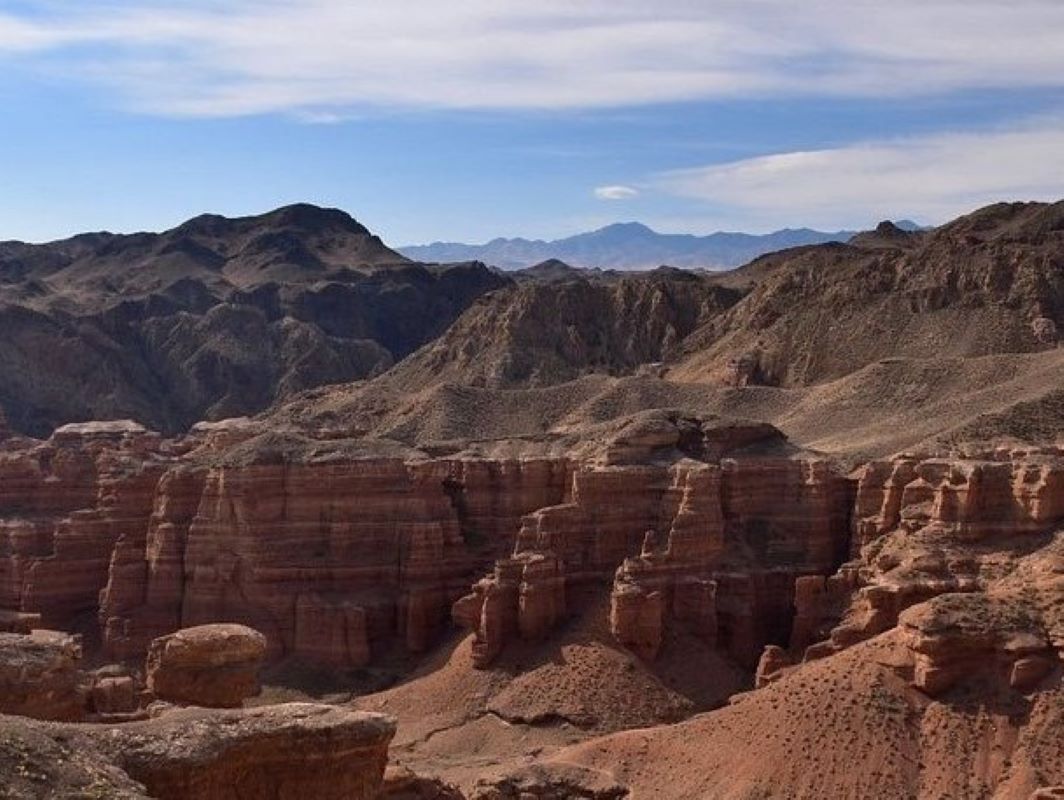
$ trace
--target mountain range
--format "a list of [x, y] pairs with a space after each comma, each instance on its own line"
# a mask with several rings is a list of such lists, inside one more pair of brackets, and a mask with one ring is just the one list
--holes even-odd
[[[792, 247], [849, 240], [857, 232], [845, 230], [826, 232], [806, 228], [784, 229], [762, 235], [733, 232], [718, 232], [703, 236], [688, 234], [660, 233], [637, 221], [608, 225], [596, 230], [550, 241], [519, 238], [497, 238], [480, 245], [454, 242], [439, 242], [397, 248], [402, 254], [416, 261], [441, 263], [478, 260], [503, 269], [521, 269], [553, 258], [577, 267], [597, 267], [609, 269], [649, 269], [662, 265], [686, 268], [723, 269], [737, 267], [763, 254]], [[920, 227], [909, 221], [896, 222], [899, 229], [912, 230]]]

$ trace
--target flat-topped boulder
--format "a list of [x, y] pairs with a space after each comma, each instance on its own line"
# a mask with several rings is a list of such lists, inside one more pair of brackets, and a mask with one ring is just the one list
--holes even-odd
[[218, 623], [183, 629], [172, 634], [155, 639], [149, 649], [146, 668], [148, 689], [159, 699], [177, 703], [211, 707], [236, 707], [259, 691], [258, 672], [266, 653], [266, 638], [259, 632], [246, 626], [228, 623]]
[[159, 719], [125, 725], [116, 733], [98, 739], [101, 749], [130, 776], [144, 784], [150, 796], [165, 800], [191, 798], [203, 800], [244, 797], [296, 800], [369, 800], [378, 796], [387, 759], [387, 748], [397, 728], [393, 720], [384, 715], [306, 703], [292, 703], [245, 710], [212, 711], [189, 709], [169, 712]]
[[317, 704], [297, 703], [250, 709], [217, 710], [197, 708], [169, 710], [160, 718], [113, 725], [54, 723], [0, 715], [0, 795], [20, 798], [57, 797], [176, 800], [230, 800], [234, 798], [267, 798], [277, 800], [376, 800], [380, 797], [388, 747], [397, 727], [390, 717]]
[[107, 438], [141, 435], [149, 432], [146, 427], [130, 419], [110, 420], [69, 423], [61, 426], [54, 431], [53, 437], [59, 439], [100, 437]]

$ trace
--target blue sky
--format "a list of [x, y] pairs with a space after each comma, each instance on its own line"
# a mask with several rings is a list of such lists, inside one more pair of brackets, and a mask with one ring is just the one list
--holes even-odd
[[257, 213], [287, 202], [308, 201], [344, 208], [396, 246], [439, 239], [479, 241], [499, 235], [558, 237], [618, 220], [637, 219], [665, 231], [768, 230], [786, 226], [863, 227], [889, 216], [936, 223], [992, 200], [1064, 198], [1064, 4], [1055, 0], [898, 0], [889, 4], [859, 0], [696, 0], [554, 2], [397, 0], [388, 4], [334, 0], [154, 0], [132, 1], [0, 0], [0, 238], [46, 240], [85, 230], [164, 229], [200, 212]]

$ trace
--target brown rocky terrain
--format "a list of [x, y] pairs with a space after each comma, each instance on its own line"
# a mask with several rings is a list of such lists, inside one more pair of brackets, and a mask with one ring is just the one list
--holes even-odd
[[342, 211], [298, 204], [255, 217], [232, 219], [205, 214], [162, 234], [87, 234], [44, 245], [0, 242], [0, 365], [7, 376], [0, 390], [0, 405], [16, 430], [41, 435], [66, 422], [131, 417], [156, 429], [177, 433], [198, 422], [260, 411], [276, 399], [309, 387], [352, 380], [379, 373], [444, 330], [478, 296], [509, 282], [479, 263], [429, 267], [409, 262]]
[[[507, 284], [471, 303], [450, 329], [375, 379], [305, 390], [258, 416], [200, 422], [173, 436], [132, 420], [71, 422], [38, 439], [0, 425], [0, 713], [55, 721], [0, 717], [0, 770], [15, 797], [43, 797], [48, 780], [89, 796], [291, 796], [539, 798], [1038, 798], [1064, 787], [1064, 439], [1064, 356], [1054, 340], [1060, 308], [1061, 205], [996, 205], [932, 232], [906, 233], [885, 225], [850, 242], [773, 254], [725, 276], [668, 272]], [[343, 218], [314, 214], [330, 233], [310, 236], [326, 273], [377, 247]], [[206, 220], [191, 233], [216, 249], [253, 222]], [[220, 275], [244, 292], [260, 264], [239, 249]], [[420, 268], [372, 263], [355, 272]], [[271, 281], [294, 275], [271, 261]], [[309, 225], [297, 211], [283, 225]]]

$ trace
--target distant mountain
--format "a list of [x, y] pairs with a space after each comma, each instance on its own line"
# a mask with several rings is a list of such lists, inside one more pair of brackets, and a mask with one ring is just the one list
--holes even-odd
[[[552, 241], [498, 238], [481, 245], [445, 242], [398, 248], [402, 254], [417, 261], [442, 263], [477, 260], [506, 269], [520, 269], [555, 259], [577, 267], [597, 267], [607, 269], [649, 269], [665, 264], [676, 267], [721, 269], [739, 266], [763, 254], [791, 247], [849, 240], [855, 231], [822, 232], [806, 228], [781, 230], [763, 235], [723, 232], [703, 236], [659, 233], [640, 223], [630, 222], [609, 225], [594, 231]], [[897, 223], [902, 228], [913, 223]]]

